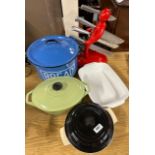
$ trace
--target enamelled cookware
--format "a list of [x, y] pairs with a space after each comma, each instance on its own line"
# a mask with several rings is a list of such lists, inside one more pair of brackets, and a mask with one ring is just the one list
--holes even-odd
[[[91, 153], [99, 151], [106, 147], [111, 142], [113, 134], [114, 128], [114, 122], [115, 124], [114, 117], [117, 121], [115, 114], [111, 111], [110, 113], [109, 109], [119, 106], [124, 103], [128, 96], [128, 90], [124, 84], [118, 76], [107, 63], [89, 63], [80, 69], [78, 73], [81, 81], [75, 78], [67, 76], [51, 78], [46, 80], [42, 82], [35, 88], [26, 95], [26, 103], [31, 105], [41, 110], [50, 114], [60, 114], [71, 108], [72, 108], [68, 114], [65, 123], [64, 128], [60, 128], [60, 133], [63, 143], [65, 142], [62, 137], [66, 137], [69, 145], [70, 143], [79, 150], [84, 152]], [[93, 102], [83, 103], [82, 100], [87, 94]], [[62, 134], [63, 129], [65, 134]], [[31, 94], [31, 100], [29, 99]]]
[[[35, 88], [26, 95], [26, 103], [35, 107], [47, 113], [55, 115], [60, 114], [64, 112], [80, 102], [83, 97], [87, 95], [86, 85], [81, 81], [77, 79], [72, 77], [67, 76], [65, 77], [61, 77], [51, 78], [46, 80], [42, 82]], [[30, 94], [31, 96], [31, 101], [30, 98]]]
[[69, 37], [63, 36], [46, 36], [44, 37], [39, 39], [33, 42], [29, 47], [27, 51], [27, 55], [28, 59], [35, 67], [41, 78], [42, 79], [44, 80], [52, 77], [63, 76], [74, 76], [75, 72], [76, 74], [77, 66], [77, 57], [79, 50], [78, 43], [73, 39]]
[[[97, 104], [91, 102], [89, 103], [81, 103], [72, 108], [70, 112], [68, 114], [65, 121], [65, 125], [64, 130], [65, 130], [64, 135], [66, 139], [66, 141], [69, 140], [68, 144], [70, 143], [76, 148], [83, 152], [92, 153], [97, 152], [103, 149], [104, 148], [111, 142], [114, 130], [114, 125], [113, 121], [109, 112], [104, 109]], [[61, 139], [63, 135], [61, 133]]]
[[62, 141], [64, 145], [72, 144], [76, 148], [83, 152], [92, 153], [97, 152], [105, 148], [111, 142], [114, 130], [114, 123], [118, 122], [115, 115], [110, 108], [113, 108], [122, 105], [128, 97], [128, 90], [122, 81], [109, 65], [105, 63], [90, 63], [82, 67], [78, 72], [79, 76], [82, 81], [87, 84], [88, 94], [90, 98], [93, 102], [88, 103], [81, 103], [72, 108], [68, 114], [65, 123], [64, 128], [60, 128], [60, 134]]
[[[88, 94], [91, 100], [95, 103], [99, 104], [104, 108], [113, 108], [122, 105], [128, 97], [128, 89], [119, 77], [108, 64], [104, 63], [90, 63], [79, 69], [78, 73], [81, 80], [81, 81], [75, 78], [67, 76], [68, 77], [59, 77], [51, 78], [47, 80], [44, 81], [40, 84], [33, 90], [28, 93], [26, 97], [26, 101], [27, 103], [36, 107], [44, 111], [52, 114], [62, 112], [70, 108], [78, 103]], [[29, 97], [32, 93], [32, 101], [29, 101]]]

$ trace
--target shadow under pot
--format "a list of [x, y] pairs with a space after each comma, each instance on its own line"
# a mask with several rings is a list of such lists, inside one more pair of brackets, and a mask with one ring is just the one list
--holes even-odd
[[67, 138], [72, 145], [79, 150], [88, 153], [92, 153], [97, 152], [105, 148], [111, 142], [114, 130], [114, 126], [113, 121], [109, 113], [101, 107], [98, 105], [93, 103], [87, 104], [89, 103], [81, 103], [72, 108], [73, 109], [69, 112], [65, 121], [65, 133]]

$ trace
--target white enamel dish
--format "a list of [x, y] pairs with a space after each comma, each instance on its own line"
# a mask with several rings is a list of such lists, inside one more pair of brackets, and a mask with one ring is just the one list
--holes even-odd
[[89, 97], [90, 97], [92, 101], [96, 103], [101, 105], [102, 107], [106, 107], [113, 108], [122, 105], [128, 97], [128, 89], [120, 78], [115, 72], [108, 64], [104, 63], [99, 63], [93, 62], [95, 63], [90, 63], [79, 69], [78, 73], [80, 78], [83, 82], [87, 84]]

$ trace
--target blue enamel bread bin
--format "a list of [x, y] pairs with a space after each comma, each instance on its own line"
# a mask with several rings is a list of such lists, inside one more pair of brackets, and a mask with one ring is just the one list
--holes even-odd
[[46, 36], [35, 41], [28, 47], [27, 54], [28, 59], [30, 62], [36, 69], [41, 79], [45, 80], [49, 78], [61, 76], [74, 76], [77, 70], [77, 56], [79, 51], [79, 47], [78, 44], [73, 38], [59, 35], [53, 35], [49, 36]]

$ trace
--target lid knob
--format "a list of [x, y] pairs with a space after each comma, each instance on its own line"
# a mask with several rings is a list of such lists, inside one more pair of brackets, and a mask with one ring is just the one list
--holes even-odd
[[63, 88], [63, 84], [60, 82], [55, 82], [52, 86], [53, 90], [57, 91], [62, 89]]

